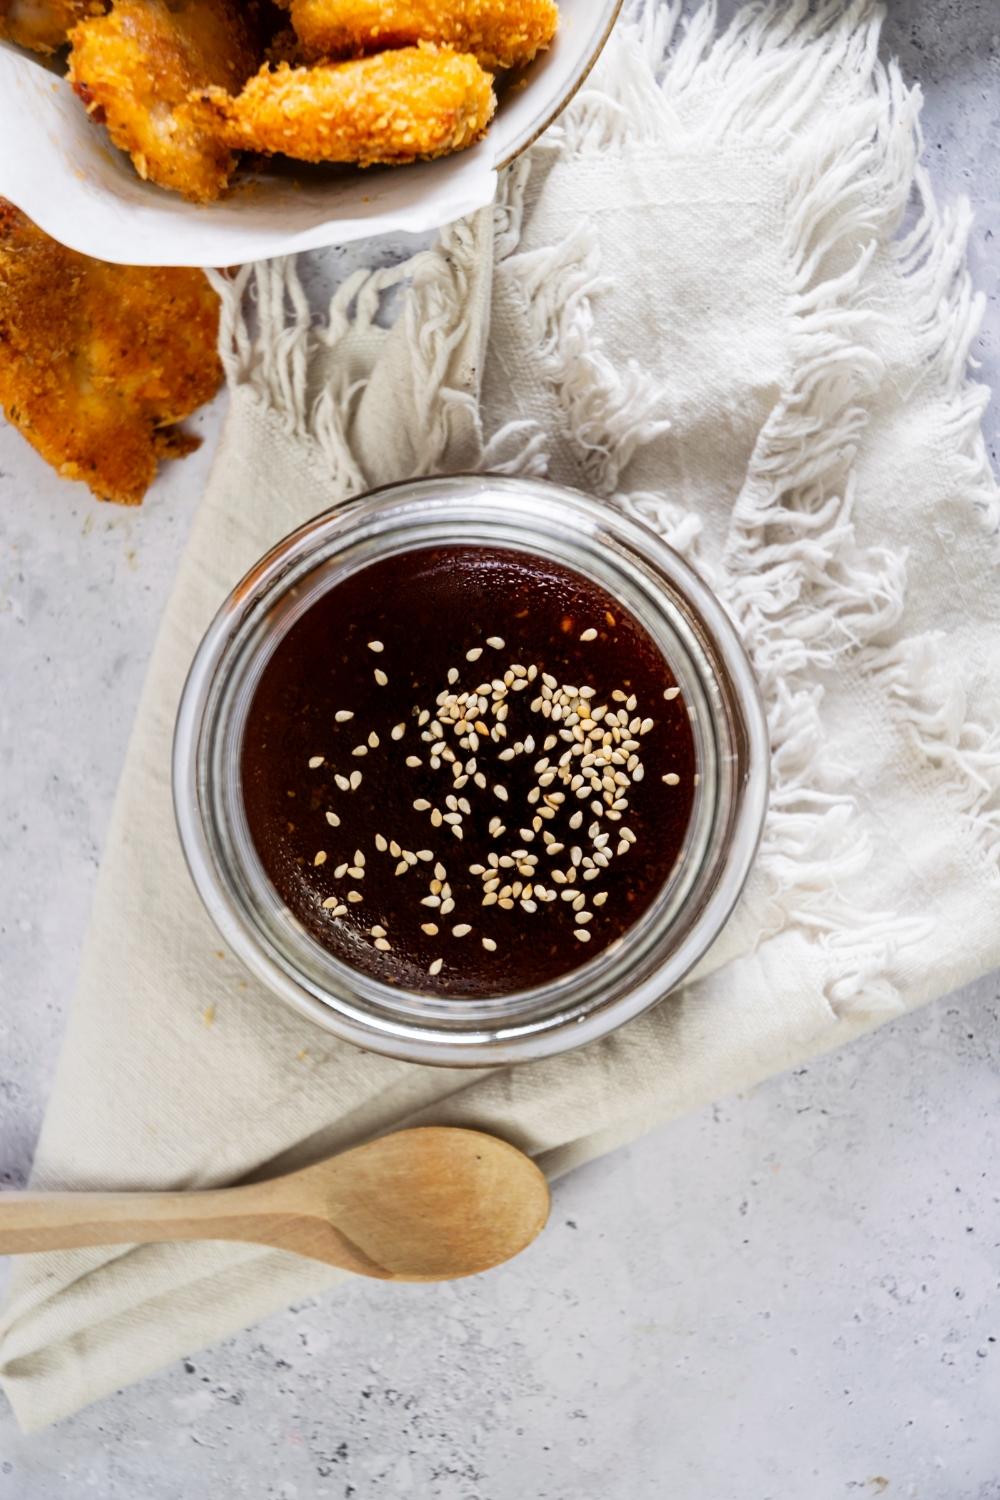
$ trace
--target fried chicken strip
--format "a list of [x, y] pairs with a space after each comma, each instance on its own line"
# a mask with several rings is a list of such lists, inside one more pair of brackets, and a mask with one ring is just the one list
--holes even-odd
[[296, 69], [283, 62], [273, 72], [265, 66], [234, 99], [218, 88], [201, 95], [204, 109], [211, 111], [222, 139], [231, 148], [283, 154], [306, 161], [369, 164], [400, 164], [457, 151], [473, 144], [485, 131], [495, 107], [491, 78], [473, 58], [427, 44], [355, 60]]
[[260, 63], [250, 18], [235, 0], [118, 0], [108, 15], [80, 23], [72, 32], [69, 77], [95, 120], [106, 124], [112, 141], [130, 155], [139, 175], [199, 203], [216, 199], [224, 191], [236, 162], [231, 153], [186, 105], [190, 92], [214, 85], [236, 91]]
[[222, 376], [217, 354], [218, 299], [200, 270], [139, 268], [106, 264], [72, 252], [49, 238], [14, 207], [0, 198], [0, 402], [9, 420], [61, 476], [85, 481], [99, 498], [137, 505], [154, 478], [159, 458], [180, 456], [198, 446], [198, 439], [175, 426], [216, 392]]
[[476, 56], [483, 67], [492, 70], [523, 66], [552, 41], [559, 21], [556, 0], [291, 0], [291, 18], [307, 59], [350, 57], [430, 40]]
[[106, 8], [106, 0], [0, 0], [0, 35], [23, 47], [42, 53], [53, 53], [65, 44], [69, 30], [86, 17], [100, 15]]

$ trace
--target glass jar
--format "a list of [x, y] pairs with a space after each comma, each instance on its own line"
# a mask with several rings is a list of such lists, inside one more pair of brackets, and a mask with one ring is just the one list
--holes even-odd
[[[767, 729], [755, 681], [740, 642], [720, 603], [688, 565], [646, 526], [585, 495], [534, 479], [466, 476], [417, 480], [378, 490], [322, 514], [280, 542], [257, 564], [224, 603], [195, 656], [179, 708], [173, 758], [174, 799], [181, 842], [195, 884], [225, 942], [260, 981], [314, 1022], [360, 1047], [420, 1063], [484, 1067], [544, 1057], [600, 1038], [665, 998], [706, 951], [731, 913], [753, 861], [766, 810], [769, 762]], [[557, 562], [585, 576], [617, 598], [650, 635], [673, 670], [691, 719], [699, 773], [685, 844], [669, 878], [646, 913], [612, 946], [556, 982], [500, 998], [468, 1000], [411, 993], [355, 971], [320, 945], [290, 913], [269, 881], [250, 838], [241, 792], [241, 743], [249, 707], [265, 662], [290, 626], [319, 596], [376, 559], [425, 547], [457, 544], [503, 547]]]

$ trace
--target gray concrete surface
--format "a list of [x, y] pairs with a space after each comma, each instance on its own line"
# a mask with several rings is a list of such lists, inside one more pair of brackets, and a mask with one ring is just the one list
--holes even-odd
[[[5, 1409], [0, 1415], [0, 1500], [188, 1500], [191, 1495], [316, 1500], [787, 1500], [909, 1496], [921, 1500], [1000, 1500], [1000, 976], [994, 976], [840, 1054], [663, 1130], [558, 1185], [551, 1231], [505, 1272], [443, 1289], [353, 1286], [329, 1300], [301, 1305], [30, 1440], [19, 1435]], [[154, 631], [209, 459], [218, 410], [202, 415], [206, 449], [165, 477], [139, 515], [98, 507], [54, 476], [0, 423], [0, 1182], [21, 1184], [27, 1171], [73, 980], [110, 804]], [[977, 351], [987, 381], [998, 384], [997, 236], [1000, 232], [1000, 7], [992, 0], [889, 0], [886, 46], [925, 87], [928, 161], [942, 195], [967, 192], [977, 207], [971, 264], [991, 303]], [[995, 406], [987, 419], [993, 455], [999, 428]]]

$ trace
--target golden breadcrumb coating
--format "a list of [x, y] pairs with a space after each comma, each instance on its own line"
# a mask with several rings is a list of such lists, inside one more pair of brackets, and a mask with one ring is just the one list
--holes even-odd
[[346, 57], [411, 45], [421, 41], [437, 42], [476, 56], [484, 68], [492, 70], [523, 66], [552, 41], [559, 23], [556, 0], [291, 0], [291, 19], [308, 59]]
[[140, 268], [106, 264], [72, 252], [46, 236], [18, 210], [0, 198], [0, 403], [7, 417], [61, 476], [85, 481], [99, 498], [137, 505], [155, 476], [159, 458], [180, 456], [198, 446], [199, 439], [174, 426], [215, 394], [222, 376], [217, 353], [218, 299], [200, 270]]
[[427, 44], [355, 60], [296, 69], [283, 62], [273, 72], [265, 66], [234, 99], [215, 88], [202, 95], [205, 108], [213, 113], [223, 140], [232, 148], [283, 154], [306, 161], [369, 164], [400, 164], [457, 151], [473, 144], [485, 131], [495, 107], [491, 78], [474, 58]]
[[139, 175], [194, 201], [210, 201], [221, 196], [236, 163], [231, 152], [187, 105], [189, 92], [213, 85], [237, 91], [260, 62], [250, 18], [237, 0], [117, 0], [109, 14], [77, 25], [71, 34], [70, 79], [95, 119], [106, 124], [113, 142], [129, 153]]
[[106, 0], [0, 0], [0, 35], [25, 48], [44, 53], [52, 53], [65, 44], [69, 30], [85, 17], [100, 15], [106, 8]]

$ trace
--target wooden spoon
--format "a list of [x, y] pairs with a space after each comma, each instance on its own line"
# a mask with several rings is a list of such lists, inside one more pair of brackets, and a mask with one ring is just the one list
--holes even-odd
[[487, 1134], [458, 1128], [432, 1127], [399, 1131], [285, 1176], [230, 1188], [187, 1192], [0, 1192], [0, 1253], [8, 1254], [111, 1244], [195, 1240], [247, 1241], [289, 1250], [364, 1276], [396, 1281], [438, 1281], [470, 1276], [506, 1261], [528, 1246], [544, 1227], [549, 1211], [549, 1188], [539, 1168], [514, 1146]]

